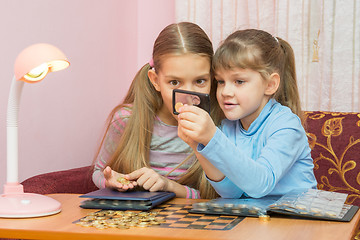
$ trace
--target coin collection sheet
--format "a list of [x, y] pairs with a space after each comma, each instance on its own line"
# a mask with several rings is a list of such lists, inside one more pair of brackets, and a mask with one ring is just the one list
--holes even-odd
[[298, 217], [324, 220], [343, 221], [350, 221], [356, 213], [359, 207], [346, 204], [345, 203], [348, 194], [320, 190], [316, 189], [298, 189], [290, 192], [282, 196], [268, 196], [257, 199], [252, 198], [230, 199], [225, 199], [221, 198], [199, 203], [194, 203], [190, 211], [195, 213], [227, 214], [232, 215], [254, 217], [258, 217], [264, 219], [268, 219], [271, 214], [283, 214]]

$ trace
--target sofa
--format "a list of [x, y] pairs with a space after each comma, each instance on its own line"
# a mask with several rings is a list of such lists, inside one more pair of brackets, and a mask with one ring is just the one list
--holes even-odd
[[337, 192], [348, 193], [346, 203], [349, 204], [360, 206], [360, 113], [328, 112], [314, 111], [312, 112], [305, 112], [306, 120], [306, 128], [310, 146], [312, 150], [311, 154], [314, 162], [314, 171], [318, 184], [318, 189]]
[[[347, 193], [348, 197], [345, 203], [360, 206], [360, 113], [329, 112], [315, 111], [307, 111], [305, 114], [305, 124], [310, 146], [312, 150], [312, 157], [314, 161], [314, 172], [318, 182], [318, 188], [323, 190]], [[97, 189], [91, 179], [92, 169], [91, 165], [73, 169], [42, 174], [30, 178], [22, 182], [25, 192], [30, 192], [42, 194], [63, 193], [76, 193], [83, 194]]]

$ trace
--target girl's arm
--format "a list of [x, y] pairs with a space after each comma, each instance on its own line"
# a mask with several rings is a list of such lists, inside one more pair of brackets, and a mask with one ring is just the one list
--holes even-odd
[[[294, 119], [284, 117], [283, 119], [278, 119], [270, 131], [262, 133], [262, 137], [256, 142], [256, 145], [241, 145], [237, 146], [222, 132], [219, 129], [211, 140], [206, 146], [199, 145], [198, 151], [222, 171], [230, 181], [237, 186], [234, 190], [230, 185], [221, 190], [223, 191], [222, 197], [227, 197], [236, 191], [240, 192], [244, 192], [251, 197], [261, 197], [270, 193], [284, 176], [290, 172], [295, 162], [299, 159], [304, 158], [307, 152], [304, 148], [308, 148], [307, 138], [302, 128], [300, 123], [294, 123]], [[285, 191], [287, 186], [291, 184], [300, 188], [303, 186], [301, 180], [311, 167], [312, 161], [310, 157], [307, 162], [297, 166], [299, 168], [297, 172], [291, 172], [290, 177], [292, 182], [283, 182], [282, 187]], [[212, 184], [216, 190], [220, 188], [216, 184]]]
[[198, 107], [185, 105], [185, 106], [179, 109], [180, 114], [178, 121], [178, 134], [180, 138], [184, 141], [192, 148], [204, 171], [207, 177], [211, 180], [215, 182], [221, 181], [225, 177], [223, 173], [197, 151], [197, 146], [199, 142], [205, 145], [212, 139], [217, 129], [210, 116], [208, 113]]
[[228, 198], [240, 198], [244, 192], [238, 187], [230, 180], [217, 168], [209, 161], [195, 149], [194, 150], [195, 154], [201, 165], [206, 175], [207, 179], [214, 188], [215, 190], [220, 196]]
[[214, 182], [218, 182], [224, 179], [225, 177], [225, 175], [209, 161], [202, 155], [196, 150], [198, 149], [193, 149], [197, 158], [203, 169], [208, 179]]
[[185, 185], [182, 185], [173, 180], [167, 179], [169, 181], [168, 186], [166, 191], [173, 192], [175, 193], [177, 197], [184, 198], [197, 199], [201, 198], [200, 193], [200, 191], [193, 188], [189, 187]]
[[[113, 118], [107, 131], [99, 152], [96, 159], [94, 163], [94, 169], [92, 179], [95, 185], [100, 189], [109, 186], [106, 179], [104, 175], [105, 168], [107, 165], [107, 163], [116, 149], [121, 137], [128, 118], [131, 114], [130, 109], [126, 108], [122, 108], [122, 109], [115, 113]], [[115, 189], [119, 186], [114, 186]]]

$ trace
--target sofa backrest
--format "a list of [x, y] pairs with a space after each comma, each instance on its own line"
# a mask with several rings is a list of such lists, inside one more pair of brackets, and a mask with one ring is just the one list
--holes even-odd
[[36, 193], [41, 194], [66, 193], [73, 193], [82, 194], [90, 192], [98, 189], [92, 181], [92, 166], [88, 166], [84, 167], [76, 168], [73, 169], [53, 172], [37, 175], [25, 180], [21, 183], [24, 187], [24, 192]]
[[360, 113], [329, 112], [313, 111], [307, 111], [305, 114], [305, 125], [308, 136], [310, 146], [312, 150], [312, 157], [314, 161], [314, 170], [315, 176], [318, 182], [318, 189], [338, 192], [347, 193], [348, 197], [345, 203], [360, 206]]

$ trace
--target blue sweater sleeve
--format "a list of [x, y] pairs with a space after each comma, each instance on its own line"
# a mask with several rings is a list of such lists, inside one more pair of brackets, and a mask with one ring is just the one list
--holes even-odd
[[[266, 136], [265, 146], [237, 146], [218, 128], [214, 136], [206, 146], [198, 144], [198, 151], [223, 173], [229, 180], [224, 179], [220, 182], [211, 182], [213, 186], [223, 198], [232, 198], [236, 196], [240, 196], [244, 193], [250, 197], [259, 198], [269, 194], [275, 187], [279, 181], [289, 170], [304, 150], [304, 133], [301, 128], [291, 127], [281, 127], [282, 123], [278, 123], [276, 127], [273, 127], [270, 133]], [[249, 147], [262, 148], [259, 156], [255, 159], [253, 159], [242, 151], [242, 147]]]
[[243, 192], [243, 191], [236, 186], [229, 178], [225, 177], [222, 181], [218, 182], [215, 182], [208, 178], [207, 179], [219, 195], [224, 198], [239, 198], [242, 196]]

